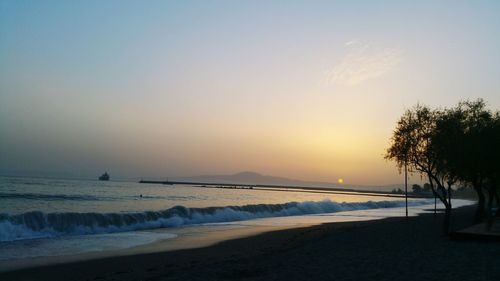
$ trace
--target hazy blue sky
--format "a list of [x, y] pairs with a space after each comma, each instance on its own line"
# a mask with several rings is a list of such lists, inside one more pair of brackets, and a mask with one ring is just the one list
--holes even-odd
[[500, 109], [500, 1], [12, 1], [2, 0], [0, 4], [0, 172], [68, 172], [74, 175], [95, 176], [107, 169], [115, 176], [177, 176], [230, 173], [246, 170], [306, 180], [335, 181], [342, 176], [346, 183], [382, 184], [402, 181], [393, 164], [382, 159], [396, 121], [405, 109], [418, 102], [434, 106], [450, 106], [462, 99], [483, 97], [493, 108]]

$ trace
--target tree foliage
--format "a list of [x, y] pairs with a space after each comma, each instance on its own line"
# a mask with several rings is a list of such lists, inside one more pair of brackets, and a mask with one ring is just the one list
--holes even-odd
[[476, 219], [480, 219], [484, 215], [485, 201], [484, 190], [488, 195], [488, 208], [492, 208], [495, 200], [499, 205], [498, 190], [500, 179], [500, 114], [487, 109], [485, 102], [481, 99], [474, 101], [465, 101], [452, 108], [444, 109], [432, 109], [427, 106], [418, 104], [405, 112], [398, 122], [391, 139], [391, 144], [384, 158], [395, 161], [400, 171], [406, 165], [410, 172], [417, 173], [427, 178], [432, 192], [445, 205], [446, 215], [445, 228], [449, 227], [449, 218], [452, 206], [451, 197], [452, 186], [457, 183], [468, 184], [472, 185], [478, 194], [479, 201]]

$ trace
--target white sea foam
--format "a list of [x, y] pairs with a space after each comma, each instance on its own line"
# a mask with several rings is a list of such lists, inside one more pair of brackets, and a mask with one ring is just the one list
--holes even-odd
[[[359, 203], [340, 203], [328, 200], [316, 202], [311, 201], [301, 202], [291, 202], [283, 204], [266, 204], [220, 207], [196, 208], [187, 208], [180, 205], [166, 210], [130, 213], [54, 213], [30, 212], [14, 215], [0, 214], [0, 241], [9, 241], [70, 235], [113, 233], [120, 232], [181, 226], [186, 225], [247, 220], [259, 218], [328, 213], [345, 211], [400, 207], [405, 205], [404, 201], [371, 201]], [[415, 200], [409, 202], [410, 206], [429, 204], [434, 200]]]

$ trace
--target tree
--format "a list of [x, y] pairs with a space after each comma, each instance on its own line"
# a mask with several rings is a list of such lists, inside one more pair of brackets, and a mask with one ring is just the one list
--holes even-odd
[[495, 201], [498, 208], [500, 205], [500, 185], [499, 187], [500, 179], [500, 115], [497, 111], [495, 114], [492, 114], [491, 119], [483, 129], [482, 134], [483, 139], [482, 144], [483, 151], [486, 151], [482, 155], [484, 163], [484, 175], [486, 179], [484, 187], [487, 191], [488, 199], [486, 203], [488, 212], [486, 215], [491, 216]]
[[404, 194], [404, 191], [400, 188], [394, 188], [391, 192], [391, 193], [396, 194]]
[[498, 207], [500, 203], [499, 192], [500, 180], [500, 113], [491, 111], [486, 108], [486, 103], [481, 99], [474, 101], [464, 101], [449, 109], [433, 110], [426, 106], [418, 105], [406, 111], [398, 122], [391, 141], [391, 145], [384, 158], [395, 161], [400, 171], [407, 164], [411, 172], [415, 172], [427, 177], [429, 183], [424, 185], [424, 190], [430, 190], [445, 205], [445, 214], [444, 229], [448, 233], [452, 203], [451, 199], [452, 191], [452, 186], [457, 183], [473, 186], [478, 196], [478, 203], [475, 217], [477, 222], [483, 218], [487, 206], [490, 214], [495, 202]]
[[486, 108], [486, 103], [481, 99], [474, 101], [467, 101], [461, 102], [454, 108], [450, 109], [443, 120], [441, 125], [446, 131], [442, 133], [442, 138], [447, 140], [436, 144], [439, 148], [441, 153], [437, 155], [441, 160], [443, 168], [448, 170], [453, 176], [455, 180], [472, 185], [478, 196], [478, 203], [475, 217], [475, 221], [478, 222], [484, 217], [486, 204], [486, 191], [488, 198], [488, 210], [492, 208], [495, 197], [498, 198], [497, 185], [497, 178], [499, 161], [499, 140], [496, 135], [500, 132], [500, 127], [498, 124], [498, 112], [495, 114]]
[[414, 107], [406, 111], [398, 122], [395, 130], [391, 139], [391, 144], [385, 156], [386, 159], [395, 161], [400, 173], [402, 169], [406, 164], [411, 173], [416, 172], [427, 177], [433, 194], [442, 202], [445, 207], [445, 212], [444, 231], [448, 234], [450, 225], [451, 207], [450, 192], [448, 192], [443, 183], [449, 179], [448, 175], [444, 171], [438, 163], [439, 159], [436, 156], [437, 152], [433, 142], [435, 138], [437, 121], [444, 112], [433, 110], [426, 106], [418, 104]]
[[413, 184], [412, 187], [412, 191], [415, 193], [421, 193], [423, 189], [422, 188], [421, 186], [417, 184]]

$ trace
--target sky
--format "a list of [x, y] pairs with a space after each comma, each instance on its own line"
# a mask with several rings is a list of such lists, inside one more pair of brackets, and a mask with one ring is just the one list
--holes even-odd
[[94, 177], [107, 170], [114, 177], [187, 176], [210, 174], [229, 174], [246, 171], [304, 180], [335, 182], [342, 177], [346, 184], [378, 185], [400, 183], [402, 179], [394, 164], [383, 159], [391, 134], [404, 110], [418, 103], [439, 107], [454, 106], [459, 100], [484, 98], [492, 109], [500, 109], [500, 1], [26, 1], [2, 0], [0, 4], [0, 173], [62, 173], [82, 177]]

